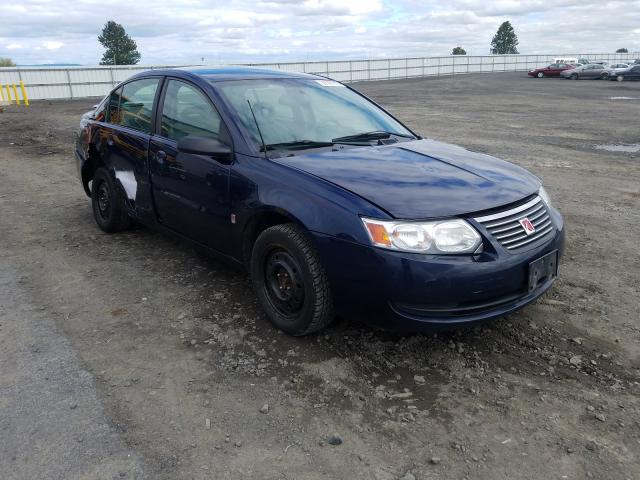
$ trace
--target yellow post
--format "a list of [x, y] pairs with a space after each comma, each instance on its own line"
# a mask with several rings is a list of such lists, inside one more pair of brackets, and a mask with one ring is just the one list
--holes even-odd
[[20, 101], [15, 83], [13, 83], [12, 86], [13, 91], [17, 106], [21, 104]]
[[0, 84], [0, 105], [4, 100], [4, 94], [2, 84]]
[[10, 91], [9, 86], [7, 83], [5, 86], [6, 92], [6, 96], [9, 103], [10, 105], [12, 102], [11, 94]]
[[29, 102], [25, 86], [22, 80], [18, 83], [20, 83], [20, 87], [22, 92], [22, 95], [25, 106], [29, 107]]

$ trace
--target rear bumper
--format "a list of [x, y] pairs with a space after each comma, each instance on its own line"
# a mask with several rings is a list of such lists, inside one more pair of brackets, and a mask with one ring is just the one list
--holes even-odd
[[517, 254], [507, 252], [489, 242], [484, 253], [476, 256], [441, 256], [400, 253], [315, 234], [315, 240], [330, 281], [336, 309], [338, 314], [390, 329], [410, 331], [438, 331], [479, 323], [514, 312], [537, 299], [553, 285], [555, 278], [544, 279], [532, 292], [528, 291], [528, 263], [554, 250], [561, 256], [564, 249], [564, 230], [561, 216], [557, 213], [554, 217], [557, 229], [555, 235], [545, 243]]

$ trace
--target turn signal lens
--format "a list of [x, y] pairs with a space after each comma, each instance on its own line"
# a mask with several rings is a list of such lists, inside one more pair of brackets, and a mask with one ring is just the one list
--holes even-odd
[[391, 246], [391, 242], [388, 234], [386, 228], [382, 224], [378, 223], [374, 223], [365, 221], [365, 225], [369, 233], [371, 239], [374, 244], [381, 246]]

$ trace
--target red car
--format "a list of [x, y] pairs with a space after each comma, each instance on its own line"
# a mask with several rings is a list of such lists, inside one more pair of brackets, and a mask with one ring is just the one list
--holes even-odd
[[555, 63], [548, 66], [534, 69], [530, 70], [528, 73], [529, 76], [540, 78], [547, 77], [559, 77], [561, 72], [575, 67], [575, 65], [569, 64], [559, 63]]

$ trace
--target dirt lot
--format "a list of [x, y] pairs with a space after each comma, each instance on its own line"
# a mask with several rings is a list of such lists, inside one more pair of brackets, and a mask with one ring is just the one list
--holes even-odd
[[[295, 340], [272, 329], [260, 313], [246, 276], [231, 270], [186, 245], [142, 227], [111, 237], [98, 230], [77, 177], [71, 151], [79, 116], [95, 101], [36, 102], [28, 109], [9, 108], [0, 115], [0, 476], [4, 479], [139, 478], [164, 479], [585, 479], [640, 479], [640, 254], [640, 153], [599, 150], [594, 145], [640, 142], [640, 83], [530, 79], [522, 74], [488, 74], [448, 78], [366, 83], [356, 85], [424, 135], [502, 157], [532, 170], [541, 177], [567, 222], [568, 247], [557, 286], [539, 302], [485, 327], [434, 336], [392, 334], [342, 320], [323, 334]], [[327, 436], [339, 434], [343, 444], [330, 445]]]

